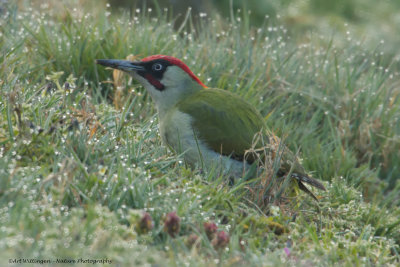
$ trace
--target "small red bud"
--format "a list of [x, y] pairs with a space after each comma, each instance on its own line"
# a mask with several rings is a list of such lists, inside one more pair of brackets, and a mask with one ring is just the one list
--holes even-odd
[[141, 234], [145, 234], [149, 232], [153, 227], [153, 221], [149, 213], [145, 212], [136, 225], [136, 229], [137, 233]]
[[226, 247], [229, 243], [230, 238], [228, 233], [227, 235], [227, 233], [223, 231], [219, 231], [216, 235], [217, 236], [213, 239], [212, 244], [213, 245], [215, 249], [222, 249]]
[[216, 224], [212, 222], [204, 222], [203, 225], [205, 232], [209, 240], [212, 240], [214, 238], [215, 234], [216, 233], [218, 229]]
[[180, 220], [179, 215], [178, 217], [175, 211], [173, 212], [171, 212], [166, 215], [164, 223], [164, 231], [168, 233], [170, 236], [174, 238], [179, 232], [180, 230]]

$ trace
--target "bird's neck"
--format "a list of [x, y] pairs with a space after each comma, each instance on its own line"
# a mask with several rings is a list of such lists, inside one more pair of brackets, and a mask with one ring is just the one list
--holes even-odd
[[185, 99], [203, 89], [201, 85], [196, 82], [182, 83], [181, 85], [175, 86], [166, 87], [164, 91], [160, 94], [155, 95], [152, 97], [155, 103], [158, 113], [160, 120], [162, 120], [165, 115], [172, 109], [181, 101]]

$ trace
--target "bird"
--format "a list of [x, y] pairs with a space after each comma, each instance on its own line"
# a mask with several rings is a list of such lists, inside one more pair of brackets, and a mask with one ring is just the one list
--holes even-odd
[[[223, 171], [232, 177], [243, 177], [244, 172], [267, 157], [274, 159], [279, 156], [279, 164], [276, 175], [280, 177], [289, 177], [298, 183], [298, 188], [304, 191], [317, 201], [317, 197], [304, 185], [307, 184], [321, 190], [326, 190], [322, 183], [308, 175], [295, 154], [282, 144], [279, 138], [266, 128], [264, 120], [258, 110], [238, 95], [223, 89], [209, 88], [195, 75], [185, 63], [176, 57], [164, 55], [152, 55], [139, 60], [97, 59], [95, 63], [128, 73], [146, 89], [155, 104], [159, 119], [159, 130], [162, 142], [174, 152], [178, 154], [182, 153], [185, 161], [189, 166], [210, 169], [217, 165], [222, 166]], [[254, 151], [259, 151], [263, 144], [266, 148], [261, 154]], [[263, 141], [257, 140], [256, 136], [262, 137]], [[253, 149], [253, 153], [248, 152]]]

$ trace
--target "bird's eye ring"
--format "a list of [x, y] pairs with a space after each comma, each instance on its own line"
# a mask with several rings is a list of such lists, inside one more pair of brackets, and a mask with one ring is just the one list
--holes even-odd
[[157, 63], [153, 65], [152, 68], [154, 71], [158, 71], [162, 70], [163, 66], [161, 65], [163, 64]]

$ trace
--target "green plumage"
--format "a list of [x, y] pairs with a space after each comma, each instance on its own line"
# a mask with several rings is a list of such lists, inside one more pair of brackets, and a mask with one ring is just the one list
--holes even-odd
[[[226, 156], [230, 156], [235, 159], [243, 160], [245, 152], [251, 147], [255, 134], [261, 131], [265, 127], [261, 116], [248, 102], [244, 101], [236, 95], [224, 90], [216, 89], [205, 89], [197, 92], [191, 96], [178, 103], [177, 107], [180, 111], [188, 114], [193, 118], [192, 125], [199, 139], [203, 141], [211, 149]], [[252, 162], [254, 158], [248, 158], [247, 161]]]
[[[262, 132], [264, 141], [267, 143], [267, 152], [273, 154], [272, 159], [279, 153], [280, 161], [280, 168], [278, 174], [282, 176], [289, 173], [292, 168], [292, 177], [298, 181], [299, 188], [309, 194], [315, 199], [317, 198], [306, 188], [302, 182], [307, 183], [320, 189], [325, 190], [324, 186], [316, 180], [308, 176], [295, 155], [288, 149], [280, 144], [280, 139], [266, 129], [262, 117], [256, 109], [238, 96], [227, 91], [218, 89], [204, 89], [196, 92], [178, 103], [175, 107], [180, 111], [190, 115], [192, 119], [192, 126], [198, 139], [211, 149], [216, 152], [240, 161], [245, 159], [248, 163], [252, 163], [256, 160], [256, 156], [251, 153], [246, 154], [246, 151], [252, 147], [254, 141], [254, 137], [257, 133]], [[263, 153], [259, 157], [263, 160]], [[260, 148], [260, 145], [256, 146], [256, 148]]]

